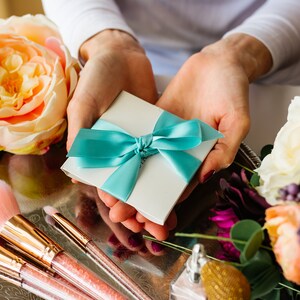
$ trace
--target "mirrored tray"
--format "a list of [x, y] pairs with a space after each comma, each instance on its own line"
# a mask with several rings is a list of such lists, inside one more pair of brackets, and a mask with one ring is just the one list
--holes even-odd
[[[117, 282], [112, 280], [87, 256], [76, 246], [52, 227], [45, 222], [45, 215], [42, 209], [45, 205], [52, 205], [92, 237], [99, 247], [145, 291], [152, 299], [165, 300], [169, 298], [169, 286], [171, 281], [182, 267], [187, 258], [187, 255], [168, 248], [164, 250], [164, 254], [159, 256], [152, 255], [148, 253], [134, 252], [129, 250], [124, 246], [113, 247], [112, 237], [117, 237], [121, 241], [126, 241], [132, 233], [120, 224], [113, 224], [108, 217], [108, 210], [98, 197], [95, 188], [82, 184], [73, 184], [60, 169], [66, 154], [64, 148], [54, 145], [48, 153], [42, 156], [24, 155], [14, 155], [7, 153], [0, 153], [0, 178], [8, 182], [12, 187], [21, 209], [22, 213], [48, 235], [60, 244], [80, 261], [85, 264], [117, 289], [130, 297]], [[214, 230], [213, 226], [208, 220], [209, 210], [215, 202], [220, 177], [229, 177], [233, 169], [239, 168], [236, 164], [232, 164], [229, 168], [220, 172], [205, 184], [199, 185], [188, 199], [176, 207], [178, 218], [178, 225], [174, 231], [180, 231], [208, 233]], [[39, 299], [38, 297], [5, 281], [0, 281], [0, 299], [32, 299]], [[246, 145], [242, 144], [236, 157], [235, 161], [252, 169], [256, 168], [260, 163], [259, 157]], [[195, 240], [172, 238], [172, 232], [168, 240], [187, 247], [191, 247]], [[206, 243], [207, 252], [213, 251], [214, 244]]]

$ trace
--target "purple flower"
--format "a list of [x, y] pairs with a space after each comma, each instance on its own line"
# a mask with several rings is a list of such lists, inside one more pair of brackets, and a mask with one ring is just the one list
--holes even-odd
[[[221, 191], [217, 194], [218, 198], [215, 208], [210, 211], [214, 214], [210, 219], [218, 226], [217, 236], [230, 238], [230, 231], [233, 225], [240, 220], [245, 219], [253, 219], [264, 225], [265, 215], [265, 210], [270, 206], [263, 197], [259, 195], [255, 189], [250, 186], [245, 170], [242, 168], [240, 175], [234, 172], [231, 176], [228, 181], [223, 178], [220, 181], [220, 185]], [[223, 259], [238, 260], [240, 253], [231, 242], [221, 241], [220, 242], [223, 252], [219, 253], [218, 257]]]
[[249, 185], [249, 182], [244, 169], [242, 169], [240, 177], [237, 173], [232, 173], [230, 178], [227, 182], [223, 177], [220, 181], [220, 185], [221, 191], [218, 196], [218, 201], [216, 205], [217, 209], [227, 208], [231, 207], [236, 215], [240, 220], [245, 219], [253, 219], [262, 224], [264, 223], [265, 214], [265, 210], [271, 206], [266, 202], [264, 197], [260, 196], [256, 190]]

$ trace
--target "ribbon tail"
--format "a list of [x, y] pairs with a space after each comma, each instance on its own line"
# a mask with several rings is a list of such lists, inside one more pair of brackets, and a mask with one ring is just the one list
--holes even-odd
[[133, 190], [135, 186], [138, 176], [141, 164], [141, 159], [140, 155], [134, 155], [133, 157], [123, 164], [116, 169], [112, 174], [104, 183], [101, 187], [101, 191], [102, 190], [106, 192], [120, 200], [126, 202]]
[[188, 153], [181, 151], [159, 150], [160, 154], [167, 160], [180, 176], [188, 183], [192, 178], [194, 174], [195, 174], [202, 162], [202, 161]]
[[224, 137], [223, 134], [213, 128], [207, 124], [203, 122], [201, 122], [202, 140], [203, 141], [207, 141], [222, 138]]

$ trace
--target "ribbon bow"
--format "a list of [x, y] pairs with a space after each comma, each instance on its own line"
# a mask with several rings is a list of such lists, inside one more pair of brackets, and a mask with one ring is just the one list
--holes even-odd
[[158, 154], [162, 155], [185, 181], [188, 183], [200, 165], [201, 161], [185, 151], [198, 146], [205, 140], [215, 139], [221, 136], [219, 132], [197, 119], [189, 120], [183, 120], [165, 111], [160, 116], [156, 123], [152, 133], [138, 137], [132, 136], [121, 128], [104, 120], [99, 119], [97, 122], [97, 129], [81, 129], [76, 137], [67, 157], [78, 157], [80, 167], [89, 168], [97, 168], [118, 167], [104, 183], [100, 188], [122, 201], [127, 200], [135, 186], [142, 163], [150, 156]]

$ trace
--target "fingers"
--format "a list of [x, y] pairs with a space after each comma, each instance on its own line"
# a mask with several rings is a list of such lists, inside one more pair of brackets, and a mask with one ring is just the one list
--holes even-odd
[[144, 229], [152, 235], [159, 240], [165, 240], [168, 236], [170, 230], [174, 229], [177, 223], [177, 219], [176, 214], [172, 212], [163, 226], [150, 221], [142, 215], [136, 211], [133, 207], [125, 203], [118, 200], [110, 195], [106, 193], [101, 190], [98, 190], [98, 194], [105, 204], [106, 206], [110, 208], [109, 214], [109, 218], [112, 223], [121, 223], [127, 228], [136, 233], [140, 232]]
[[97, 189], [98, 194], [101, 200], [104, 202], [106, 206], [110, 208], [114, 206], [119, 200], [107, 193], [100, 189]]
[[115, 204], [115, 205], [111, 207], [109, 216], [112, 222], [123, 222], [132, 217], [135, 216], [136, 212], [136, 209], [133, 207], [123, 202], [119, 201]]
[[138, 222], [135, 217], [136, 216], [133, 216], [122, 222], [121, 223], [127, 228], [133, 232], [138, 233], [142, 231], [144, 227], [142, 223]]
[[139, 213], [136, 214], [136, 218], [139, 223], [143, 223], [144, 225], [144, 230], [145, 230], [151, 235], [155, 237], [156, 239], [161, 241], [166, 240], [169, 234], [169, 231], [175, 228], [177, 223], [177, 217], [174, 211], [173, 210], [164, 225], [160, 225], [153, 222], [149, 220]]
[[110, 208], [109, 215], [110, 221], [116, 223], [121, 222], [123, 225], [129, 229], [134, 232], [140, 232], [143, 228], [143, 224], [140, 224], [135, 218], [136, 210], [131, 206], [125, 203], [120, 201], [114, 197], [103, 191], [99, 189], [98, 190], [98, 194], [100, 198], [107, 207]]
[[[219, 131], [221, 131], [224, 136], [224, 138], [219, 139], [213, 149], [208, 155], [204, 161], [200, 169], [198, 178], [200, 183], [206, 182], [214, 173], [226, 168], [234, 161], [237, 152], [239, 148], [241, 143], [247, 134], [250, 126], [250, 119], [244, 114], [242, 119], [233, 117], [230, 121], [226, 120], [222, 120], [219, 126]], [[223, 123], [227, 124], [225, 129]], [[234, 125], [239, 123], [239, 126]]]

